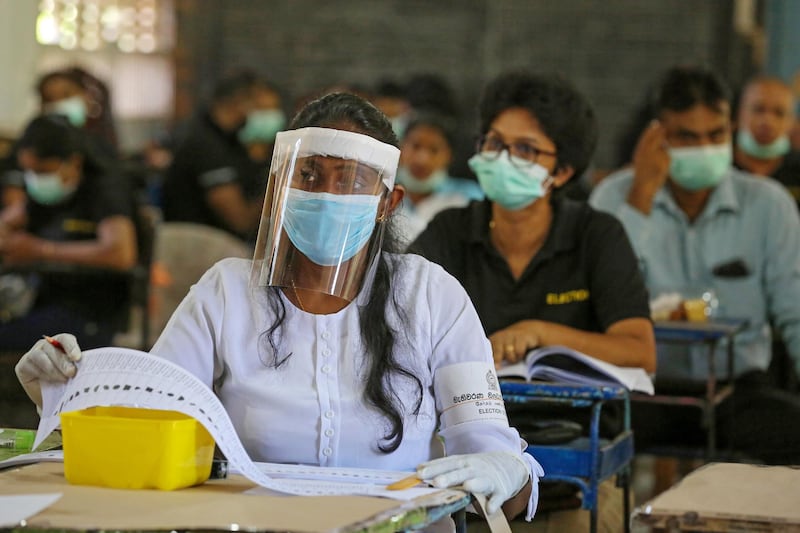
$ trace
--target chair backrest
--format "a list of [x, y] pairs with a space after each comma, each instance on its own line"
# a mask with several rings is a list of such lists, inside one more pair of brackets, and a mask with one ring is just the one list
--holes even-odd
[[226, 232], [212, 227], [198, 224], [178, 222], [165, 222], [160, 224], [156, 233], [151, 279], [150, 326], [152, 344], [163, 329], [175, 309], [188, 292], [191, 286], [198, 281], [205, 271], [218, 261], [228, 257], [251, 258], [253, 253], [250, 247], [242, 241]]

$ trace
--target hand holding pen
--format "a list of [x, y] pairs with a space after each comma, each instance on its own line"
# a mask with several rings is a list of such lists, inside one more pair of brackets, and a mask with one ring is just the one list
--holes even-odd
[[52, 337], [44, 336], [21, 358], [15, 368], [16, 375], [29, 397], [40, 407], [42, 402], [40, 381], [63, 382], [74, 376], [77, 370], [76, 362], [81, 359], [81, 351], [76, 339], [72, 334], [62, 333]]

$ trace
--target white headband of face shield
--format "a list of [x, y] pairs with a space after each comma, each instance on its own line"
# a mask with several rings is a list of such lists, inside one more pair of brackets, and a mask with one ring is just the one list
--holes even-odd
[[393, 190], [396, 171], [399, 161], [400, 151], [397, 147], [384, 143], [364, 134], [328, 128], [310, 127], [279, 132], [274, 143], [294, 146], [294, 157], [298, 158], [319, 155], [359, 161], [381, 172], [383, 182], [389, 191]]

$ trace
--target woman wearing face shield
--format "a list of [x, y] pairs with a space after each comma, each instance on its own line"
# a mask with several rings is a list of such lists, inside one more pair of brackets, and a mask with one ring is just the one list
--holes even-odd
[[[441, 487], [462, 484], [469, 490], [488, 495], [488, 512], [502, 508], [510, 517], [524, 511], [529, 519], [535, 510], [540, 466], [523, 451], [525, 444], [507, 422], [488, 344], [469, 299], [457, 281], [437, 266], [417, 256], [390, 253], [392, 241], [388, 221], [404, 194], [394, 183], [399, 154], [389, 121], [376, 109], [354, 94], [331, 94], [309, 104], [295, 117], [289, 129], [277, 135], [254, 260], [226, 259], [209, 270], [180, 305], [151, 351], [190, 370], [217, 392], [253, 460], [331, 466], [409, 470]], [[66, 379], [76, 367], [44, 343], [37, 344], [20, 362], [16, 372], [32, 398], [36, 397], [39, 379]], [[80, 356], [74, 336], [56, 335], [73, 359]], [[491, 409], [477, 407], [474, 396], [478, 394]]]

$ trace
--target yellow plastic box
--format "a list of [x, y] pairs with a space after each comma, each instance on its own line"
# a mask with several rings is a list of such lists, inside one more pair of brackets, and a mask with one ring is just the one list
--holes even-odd
[[209, 477], [213, 458], [214, 440], [203, 426], [196, 420], [179, 412], [125, 407], [94, 407], [88, 409], [61, 414], [65, 477], [70, 483], [129, 489], [154, 489], [171, 490], [202, 483]]

